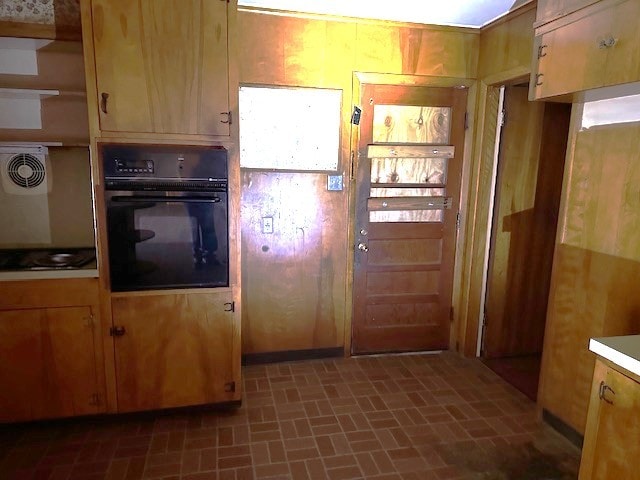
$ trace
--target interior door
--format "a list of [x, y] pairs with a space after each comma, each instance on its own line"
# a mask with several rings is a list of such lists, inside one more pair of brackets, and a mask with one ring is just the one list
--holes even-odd
[[363, 108], [358, 151], [354, 281], [354, 311], [352, 331], [352, 353], [365, 353], [448, 349], [449, 345], [452, 286], [463, 149], [466, 90], [450, 88], [363, 85]]
[[527, 86], [509, 86], [505, 88], [504, 108], [505, 120], [501, 135], [487, 277], [487, 290], [485, 302], [485, 330], [483, 338], [483, 357], [488, 358], [538, 354], [542, 351], [548, 297], [562, 184], [570, 110], [565, 104], [528, 102]]

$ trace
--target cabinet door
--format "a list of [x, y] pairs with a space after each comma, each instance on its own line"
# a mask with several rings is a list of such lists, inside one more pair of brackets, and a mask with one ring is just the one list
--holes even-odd
[[124, 334], [115, 339], [115, 351], [118, 399], [118, 410], [122, 412], [201, 404], [235, 400], [240, 399], [240, 342], [239, 331], [232, 308], [232, 293], [197, 293], [150, 295], [127, 297], [116, 297], [112, 299], [112, 310], [115, 326], [124, 327]]
[[228, 117], [221, 112], [228, 112], [227, 2], [219, 0], [93, 0], [92, 9], [97, 87], [101, 131], [177, 134], [229, 135]]
[[604, 69], [607, 57], [607, 48], [599, 48], [599, 39], [605, 38], [610, 30], [610, 16], [602, 14], [588, 16], [550, 31], [537, 38], [535, 43], [537, 47], [534, 55], [538, 56], [537, 61], [537, 75], [532, 76], [531, 86], [534, 90], [534, 98], [544, 98], [601, 86], [603, 81]]
[[607, 57], [607, 62], [603, 85], [613, 85], [638, 81], [640, 77], [640, 28], [638, 28], [638, 18], [640, 18], [640, 3], [636, 0], [631, 0], [611, 8], [609, 15], [612, 19], [610, 28], [604, 41], [612, 39], [616, 42], [606, 47]]
[[94, 329], [90, 307], [59, 308], [0, 311], [0, 421], [15, 421], [92, 414], [104, 411], [104, 403], [100, 399], [96, 376], [96, 364], [94, 344]]
[[640, 473], [634, 459], [640, 458], [640, 384], [629, 378], [597, 361], [594, 376], [580, 470], [579, 480], [616, 480], [620, 479], [635, 480], [640, 479]]
[[566, 15], [572, 12], [589, 5], [595, 3], [600, 0], [538, 0], [537, 7], [536, 22], [538, 23], [547, 22]]

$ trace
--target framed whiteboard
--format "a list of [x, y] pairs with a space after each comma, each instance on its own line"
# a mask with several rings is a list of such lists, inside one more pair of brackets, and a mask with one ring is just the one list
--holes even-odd
[[337, 171], [339, 165], [341, 101], [342, 91], [334, 89], [275, 87], [253, 86], [241, 86], [239, 92], [240, 166], [244, 168], [302, 171]]

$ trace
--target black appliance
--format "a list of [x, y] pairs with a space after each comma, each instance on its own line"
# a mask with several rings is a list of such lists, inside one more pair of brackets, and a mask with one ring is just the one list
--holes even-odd
[[128, 291], [187, 288], [221, 287], [229, 285], [227, 150], [221, 147], [154, 146], [130, 145], [103, 145], [101, 149], [105, 194], [110, 279], [112, 291]]

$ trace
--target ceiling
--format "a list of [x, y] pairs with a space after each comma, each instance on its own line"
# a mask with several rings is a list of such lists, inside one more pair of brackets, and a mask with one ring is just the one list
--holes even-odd
[[242, 7], [252, 7], [301, 12], [398, 21], [415, 23], [470, 27], [477, 28], [484, 26], [514, 9], [531, 1], [529, 0], [376, 0], [238, 0], [238, 5]]

